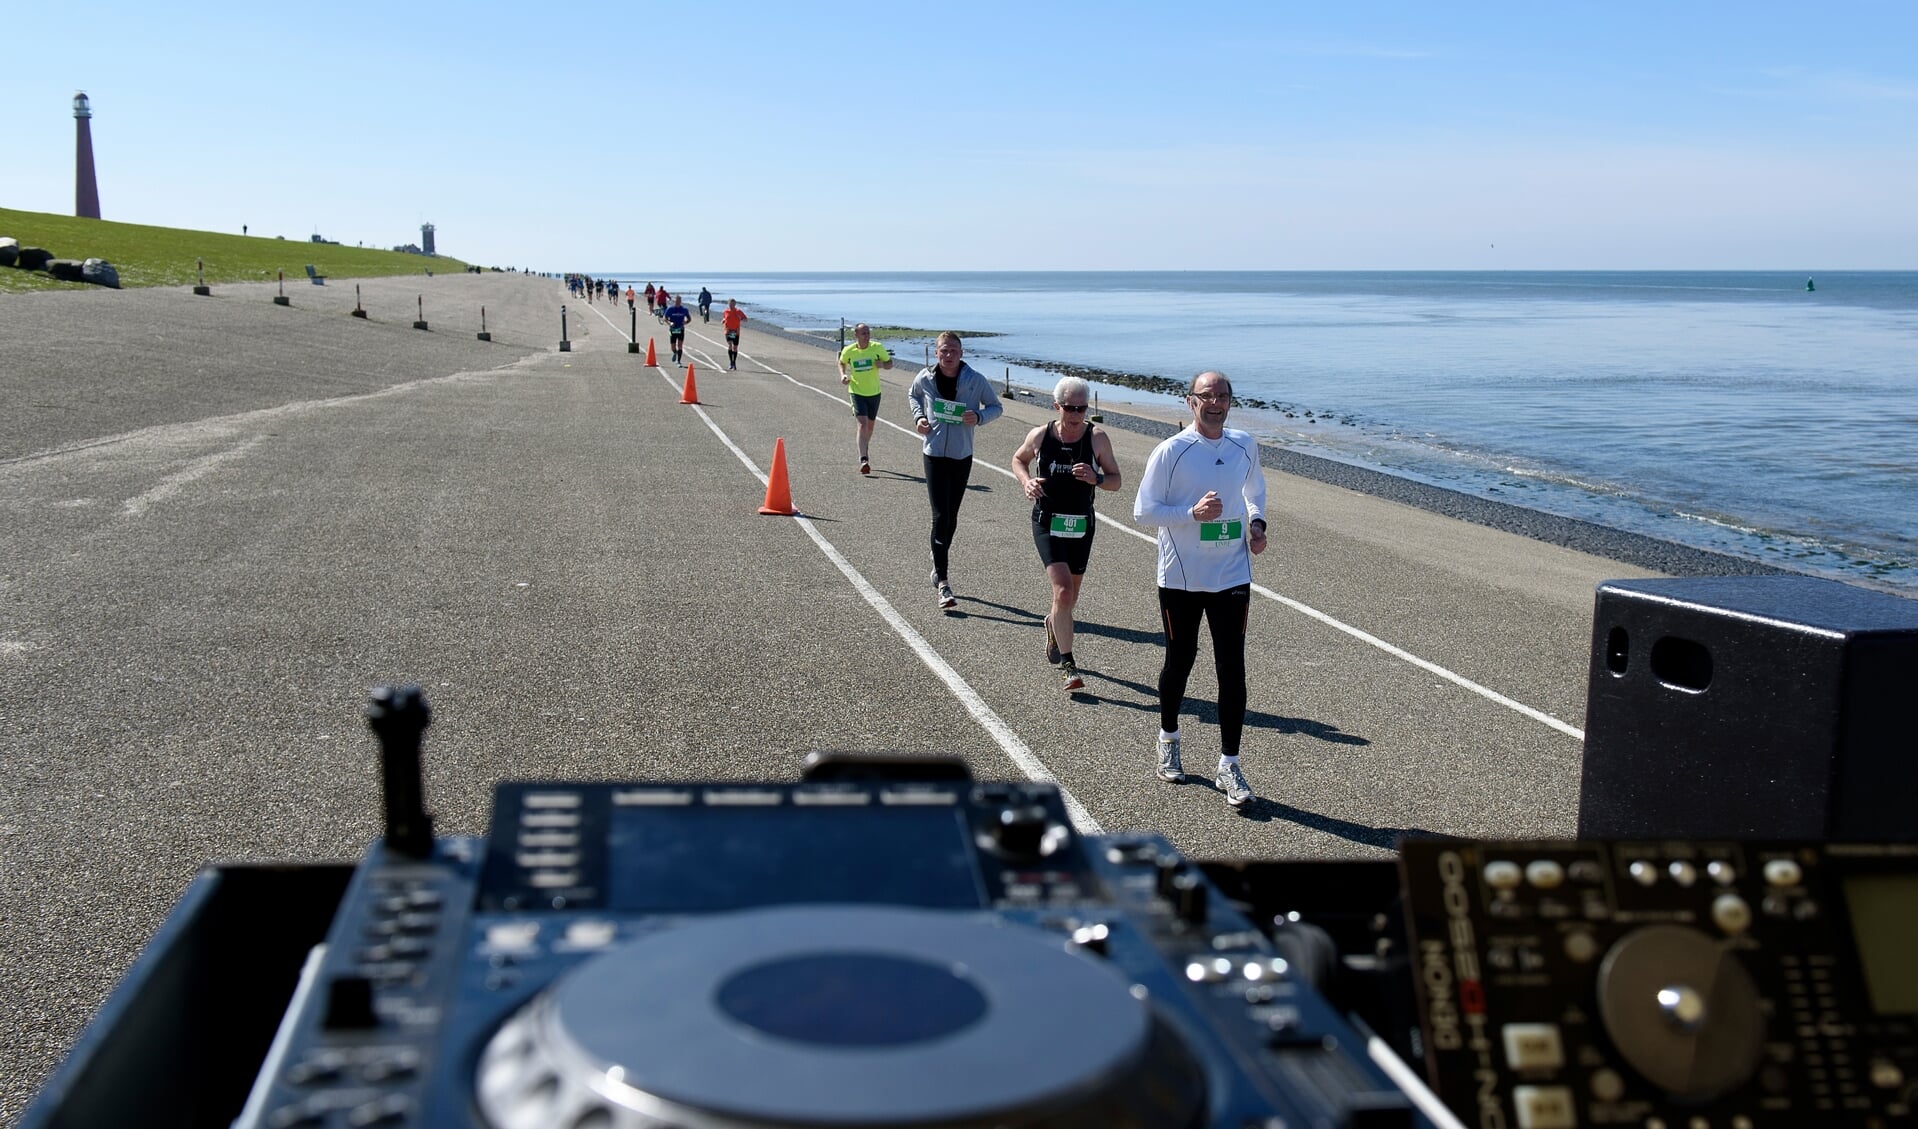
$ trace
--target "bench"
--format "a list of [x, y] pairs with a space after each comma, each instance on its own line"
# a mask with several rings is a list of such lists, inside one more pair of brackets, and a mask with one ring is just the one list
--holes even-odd
[[307, 275], [314, 285], [324, 285], [325, 281], [325, 276], [317, 273], [314, 266], [307, 264], [305, 270]]

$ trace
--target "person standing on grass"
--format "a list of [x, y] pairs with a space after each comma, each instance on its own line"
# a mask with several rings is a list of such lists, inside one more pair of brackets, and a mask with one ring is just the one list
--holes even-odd
[[729, 360], [728, 370], [736, 370], [741, 333], [741, 328], [748, 318], [738, 307], [735, 299], [729, 299], [726, 310], [722, 314], [722, 323], [724, 328]]
[[854, 327], [854, 343], [843, 347], [839, 359], [842, 383], [848, 386], [856, 428], [856, 442], [859, 459], [859, 474], [870, 474], [869, 445], [878, 415], [882, 389], [879, 371], [893, 368], [893, 357], [884, 345], [872, 343], [870, 326], [860, 323]]
[[1225, 428], [1232, 395], [1228, 377], [1211, 370], [1196, 375], [1186, 395], [1194, 423], [1157, 446], [1149, 458], [1135, 500], [1134, 517], [1142, 525], [1158, 527], [1158, 593], [1166, 650], [1158, 684], [1161, 723], [1157, 739], [1157, 776], [1169, 782], [1182, 782], [1180, 714], [1187, 680], [1196, 659], [1200, 618], [1208, 621], [1217, 676], [1221, 756], [1214, 783], [1234, 810], [1255, 798], [1238, 763], [1247, 696], [1244, 656], [1251, 594], [1251, 557], [1266, 549], [1265, 484], [1256, 441], [1247, 432]]
[[1051, 608], [1045, 620], [1047, 661], [1059, 667], [1064, 690], [1069, 693], [1085, 686], [1074, 657], [1074, 611], [1097, 527], [1093, 507], [1095, 490], [1119, 491], [1122, 479], [1107, 435], [1089, 422], [1090, 387], [1083, 378], [1068, 376], [1058, 382], [1053, 400], [1057, 419], [1031, 431], [1013, 456], [1012, 467], [1023, 494], [1033, 501], [1032, 536], [1051, 588]]
[[958, 333], [948, 331], [938, 335], [935, 364], [920, 371], [907, 392], [917, 433], [924, 437], [922, 453], [932, 518], [930, 539], [931, 577], [939, 607], [950, 610], [958, 602], [948, 581], [949, 550], [972, 466], [974, 428], [998, 418], [1004, 410], [988, 379], [963, 362], [963, 345]]

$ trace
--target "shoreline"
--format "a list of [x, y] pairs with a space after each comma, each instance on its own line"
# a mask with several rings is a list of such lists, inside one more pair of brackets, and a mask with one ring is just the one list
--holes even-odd
[[[1560, 547], [1679, 577], [1742, 575], [1814, 575], [1483, 497], [1288, 448], [1260, 439], [1261, 464], [1270, 469]], [[1161, 417], [1148, 414], [1150, 405], [1127, 404], [1127, 412], [1101, 406], [1104, 424], [1157, 438], [1169, 437], [1182, 429], [1182, 413], [1170, 409]], [[1108, 371], [1091, 366], [1046, 362], [1046, 369], [1100, 383], [1171, 395], [1184, 391], [1184, 382]], [[763, 325], [757, 329], [832, 352], [836, 342], [803, 331]], [[1259, 400], [1235, 398], [1235, 407], [1282, 412], [1287, 408]], [[1049, 396], [1051, 391], [1013, 382], [1012, 387], [1024, 398]]]

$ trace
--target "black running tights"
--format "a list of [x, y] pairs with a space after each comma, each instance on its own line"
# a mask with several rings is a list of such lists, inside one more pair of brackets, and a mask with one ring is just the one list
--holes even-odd
[[1158, 684], [1162, 731], [1177, 732], [1187, 681], [1197, 656], [1200, 618], [1208, 620], [1219, 687], [1218, 714], [1223, 756], [1238, 756], [1247, 700], [1244, 652], [1249, 614], [1250, 585], [1214, 592], [1198, 592], [1160, 587], [1158, 593], [1167, 646]]
[[959, 459], [922, 455], [932, 518], [930, 544], [934, 570], [941, 579], [947, 576], [949, 547], [956, 532], [958, 515], [968, 483], [973, 460], [971, 456]]

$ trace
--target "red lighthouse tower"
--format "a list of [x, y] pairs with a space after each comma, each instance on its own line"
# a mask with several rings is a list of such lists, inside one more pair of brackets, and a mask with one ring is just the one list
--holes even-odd
[[76, 217], [100, 219], [101, 213], [90, 133], [91, 110], [85, 92], [77, 92], [73, 100], [74, 116], [76, 120], [76, 194], [75, 213]]

